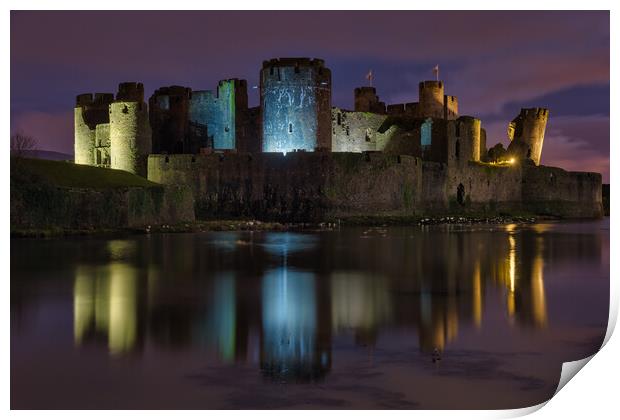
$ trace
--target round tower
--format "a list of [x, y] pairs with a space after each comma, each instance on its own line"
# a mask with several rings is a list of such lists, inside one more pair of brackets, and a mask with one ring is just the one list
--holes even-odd
[[331, 71], [324, 66], [324, 61], [319, 59], [299, 58], [282, 58], [264, 61], [260, 76], [260, 87], [262, 114], [263, 152], [287, 152], [295, 150], [331, 150]]
[[[147, 173], [147, 159], [152, 150], [151, 139], [151, 132], [147, 107], [143, 100], [143, 89], [134, 89], [143, 85], [134, 83], [130, 84], [124, 83], [119, 86], [119, 93], [116, 100], [110, 106], [110, 146], [111, 168], [123, 170], [146, 177]], [[133, 86], [133, 89], [127, 89], [127, 86]]]
[[74, 109], [74, 161], [78, 164], [95, 165], [96, 128], [98, 124], [104, 124], [109, 122], [108, 110], [109, 104], [114, 100], [114, 95], [109, 93], [96, 93], [94, 96], [90, 93], [78, 95], [76, 98], [76, 105]]
[[419, 108], [420, 116], [424, 118], [430, 117], [433, 118], [444, 118], [444, 86], [442, 81], [424, 81], [419, 83]]
[[520, 114], [508, 124], [508, 136], [511, 142], [508, 148], [508, 154], [518, 159], [531, 159], [536, 165], [540, 165], [543, 144], [546, 127], [549, 115], [549, 110], [545, 108], [530, 108], [526, 109], [521, 109]]
[[477, 162], [480, 161], [481, 151], [481, 120], [468, 116], [462, 116], [455, 120], [453, 124], [453, 128], [449, 131], [449, 148], [449, 161], [463, 162], [473, 161]]

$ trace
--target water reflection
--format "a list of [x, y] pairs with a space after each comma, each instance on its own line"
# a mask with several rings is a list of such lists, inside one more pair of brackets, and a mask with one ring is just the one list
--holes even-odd
[[387, 286], [390, 282], [386, 278], [369, 276], [361, 272], [335, 272], [331, 277], [330, 281], [332, 325], [333, 332], [337, 333], [349, 329], [354, 330], [357, 344], [371, 345], [375, 343], [379, 328], [383, 325], [389, 324], [392, 316], [391, 310], [392, 306]]
[[319, 378], [330, 369], [330, 354], [329, 343], [324, 343], [317, 339], [318, 319], [315, 277], [313, 273], [289, 270], [285, 267], [267, 272], [262, 281], [262, 336], [260, 364], [264, 374], [275, 379], [282, 380], [294, 379], [304, 381]]
[[267, 377], [280, 381], [313, 381], [324, 377], [332, 367], [332, 336], [351, 335], [357, 345], [376, 346], [384, 329], [404, 328], [417, 331], [419, 349], [423, 352], [443, 351], [456, 339], [464, 326], [484, 328], [489, 290], [503, 291], [502, 308], [515, 325], [540, 329], [548, 326], [547, 303], [544, 280], [545, 264], [550, 258], [548, 240], [559, 246], [567, 246], [543, 231], [526, 231], [507, 225], [503, 231], [460, 232], [453, 230], [435, 232], [394, 230], [360, 241], [358, 231], [312, 234], [290, 233], [231, 233], [208, 235], [153, 236], [149, 239], [109, 241], [107, 260], [104, 264], [76, 264], [73, 287], [73, 331], [75, 346], [104, 343], [111, 355], [139, 353], [145, 342], [166, 349], [207, 348], [223, 363], [252, 362], [252, 354], [257, 354], [260, 371]]
[[112, 263], [105, 267], [99, 267], [77, 266], [73, 291], [74, 299], [74, 342], [79, 345], [92, 339], [96, 341], [102, 338], [107, 344], [110, 354], [115, 355], [127, 352], [136, 347], [138, 338], [138, 300], [136, 270], [127, 264], [119, 263]]

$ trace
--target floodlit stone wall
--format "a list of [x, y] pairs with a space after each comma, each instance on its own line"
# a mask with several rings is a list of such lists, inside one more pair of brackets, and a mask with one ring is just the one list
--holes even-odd
[[147, 158], [151, 151], [151, 132], [147, 107], [144, 102], [130, 102], [118, 100], [110, 105], [110, 144], [111, 168], [123, 170], [142, 176], [146, 176], [147, 172]]
[[283, 58], [264, 61], [260, 75], [260, 84], [262, 119], [262, 152], [288, 152], [296, 150], [314, 151], [319, 150], [331, 150], [332, 143], [331, 108], [331, 72], [320, 59], [297, 58]]

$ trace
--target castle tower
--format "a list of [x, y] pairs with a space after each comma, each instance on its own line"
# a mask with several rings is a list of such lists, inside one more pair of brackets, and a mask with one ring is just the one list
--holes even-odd
[[194, 153], [198, 152], [197, 147], [194, 151], [187, 143], [188, 131], [188, 117], [190, 100], [192, 93], [190, 88], [179, 86], [171, 86], [157, 89], [149, 99], [149, 119], [152, 131], [152, 143], [153, 153], [159, 154], [164, 153], [178, 153], [189, 152]]
[[196, 143], [199, 147], [212, 147], [216, 149], [246, 149], [245, 142], [247, 136], [248, 108], [247, 81], [238, 79], [228, 79], [219, 82], [215, 94], [211, 90], [193, 92], [189, 105], [189, 118], [190, 134], [191, 142]]
[[543, 144], [546, 127], [549, 115], [549, 110], [545, 108], [530, 108], [526, 109], [521, 109], [520, 114], [508, 124], [508, 136], [511, 142], [508, 148], [508, 154], [518, 159], [531, 159], [536, 165], [540, 165]]
[[109, 122], [108, 107], [110, 103], [114, 100], [114, 95], [110, 93], [96, 93], [93, 97], [91, 93], [78, 95], [76, 99], [76, 105], [74, 109], [74, 143], [75, 163], [80, 164], [92, 165], [96, 164], [95, 150], [96, 144], [96, 129], [98, 124], [104, 124]]
[[453, 165], [460, 166], [467, 162], [472, 161], [476, 162], [480, 161], [481, 151], [481, 121], [476, 118], [468, 116], [462, 116], [455, 120], [448, 123], [448, 164]]
[[263, 62], [260, 78], [260, 87], [262, 114], [263, 152], [286, 152], [298, 149], [310, 151], [319, 150], [331, 150], [331, 71], [324, 66], [324, 61], [320, 59], [298, 58], [280, 58]]
[[426, 118], [430, 117], [433, 118], [444, 118], [444, 86], [442, 81], [424, 81], [419, 83], [419, 112], [421, 117]]
[[443, 118], [447, 120], [453, 120], [458, 118], [458, 100], [456, 96], [444, 95], [444, 101], [443, 99], [444, 107], [444, 113]]
[[109, 106], [110, 118], [110, 144], [111, 168], [123, 170], [146, 177], [147, 159], [152, 150], [151, 137], [151, 131], [147, 106], [144, 102], [144, 91], [142, 83], [121, 83], [119, 89], [116, 100]]
[[359, 87], [354, 89], [354, 110], [361, 112], [369, 112], [381, 114], [385, 114], [386, 110], [385, 103], [380, 101], [376, 93], [376, 89], [373, 87]]

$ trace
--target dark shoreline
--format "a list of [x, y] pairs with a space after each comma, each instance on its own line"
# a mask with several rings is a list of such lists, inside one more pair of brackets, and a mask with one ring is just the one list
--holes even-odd
[[367, 217], [356, 217], [336, 219], [323, 222], [266, 222], [255, 220], [240, 219], [236, 220], [212, 220], [189, 222], [174, 224], [151, 225], [142, 227], [111, 229], [69, 229], [53, 227], [49, 228], [17, 229], [11, 229], [11, 238], [38, 238], [100, 236], [160, 233], [197, 233], [215, 231], [293, 231], [316, 230], [332, 230], [347, 226], [366, 226], [370, 227], [385, 226], [414, 226], [437, 225], [478, 225], [531, 224], [543, 221], [559, 221], [574, 220], [543, 216], [499, 216], [477, 217], [457, 216], [425, 217], [371, 216]]

